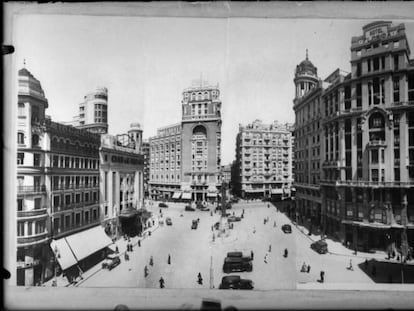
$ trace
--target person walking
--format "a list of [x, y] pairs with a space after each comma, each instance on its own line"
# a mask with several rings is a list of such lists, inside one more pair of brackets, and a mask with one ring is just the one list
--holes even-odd
[[269, 250], [268, 250], [270, 254], [271, 250], [271, 245], [269, 245]]
[[148, 275], [148, 269], [147, 265], [145, 265], [144, 270], [144, 277], [147, 277]]
[[167, 259], [168, 264], [171, 264], [171, 257], [169, 253], [168, 257], [168, 261]]
[[349, 270], [353, 271], [352, 259], [350, 259], [349, 266]]
[[251, 260], [255, 259], [254, 258], [254, 254], [252, 249], [251, 251]]
[[200, 272], [199, 271], [197, 278], [198, 276], [198, 284], [202, 285], [203, 283], [203, 279]]
[[368, 261], [369, 260], [365, 259], [364, 266], [367, 271], [368, 268]]
[[267, 265], [268, 261], [267, 263], [267, 258], [268, 254], [266, 252], [264, 259], [264, 261]]
[[141, 247], [141, 240], [138, 240], [138, 247]]
[[310, 265], [307, 265], [307, 273], [310, 273], [311, 267]]
[[151, 256], [150, 259], [149, 263], [151, 267], [152, 266], [154, 265], [153, 259], [153, 256]]
[[285, 258], [288, 257], [288, 250], [286, 247], [284, 251], [284, 256]]
[[306, 272], [307, 268], [306, 262], [303, 262], [301, 269], [301, 272]]
[[321, 283], [324, 283], [325, 272], [323, 271], [321, 271], [320, 274], [320, 279]]
[[165, 282], [163, 278], [161, 277], [159, 280], [160, 288], [164, 288], [164, 286]]

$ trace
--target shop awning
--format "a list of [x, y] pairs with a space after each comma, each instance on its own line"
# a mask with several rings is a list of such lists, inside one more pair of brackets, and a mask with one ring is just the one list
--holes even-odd
[[72, 251], [66, 241], [65, 238], [62, 238], [57, 240], [53, 240], [50, 242], [50, 246], [53, 252], [57, 252], [56, 257], [59, 264], [62, 270], [65, 270], [70, 267], [78, 263]]
[[93, 228], [71, 235], [65, 238], [72, 250], [77, 260], [79, 261], [100, 250], [112, 244], [112, 240], [108, 237], [104, 231], [104, 228], [99, 225]]
[[173, 197], [172, 195], [172, 199], [179, 199], [180, 198], [182, 193], [180, 192], [174, 192]]
[[271, 194], [283, 194], [283, 189], [281, 188], [279, 189], [273, 189], [271, 190]]
[[185, 193], [182, 193], [182, 199], [190, 199], [191, 201], [191, 193], [187, 192], [183, 192]]
[[217, 193], [207, 193], [207, 196], [210, 197], [217, 197]]

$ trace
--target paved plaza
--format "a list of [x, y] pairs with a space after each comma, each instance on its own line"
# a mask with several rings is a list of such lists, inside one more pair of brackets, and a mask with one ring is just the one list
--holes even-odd
[[[169, 208], [162, 208], [162, 219], [157, 202], [149, 206], [155, 222], [151, 236], [146, 235], [141, 243], [141, 247], [136, 246], [138, 237], [133, 239], [134, 251], [129, 253], [130, 259], [126, 262], [121, 254], [121, 264], [110, 271], [97, 268], [93, 274], [86, 274], [85, 279], [76, 285], [83, 287], [124, 287], [159, 288], [159, 278], [165, 279], [165, 288], [176, 289], [217, 289], [223, 276], [222, 265], [227, 252], [237, 250], [242, 251], [247, 255], [254, 253], [253, 272], [233, 273], [254, 281], [255, 290], [293, 289], [300, 288], [322, 288], [326, 287], [341, 288], [341, 284], [350, 287], [358, 286], [364, 289], [372, 288], [376, 280], [370, 273], [375, 258], [380, 259], [386, 258], [384, 253], [370, 254], [360, 252], [356, 255], [338, 242], [327, 240], [330, 253], [320, 255], [310, 248], [310, 244], [321, 237], [307, 234], [307, 230], [292, 223], [285, 214], [279, 212], [274, 205], [259, 201], [235, 203], [228, 212], [240, 216], [244, 209], [244, 218], [239, 222], [234, 222], [234, 229], [228, 229], [222, 234], [211, 228], [215, 223], [220, 221], [220, 214], [197, 210], [193, 212], [184, 211], [184, 203], [169, 203]], [[285, 234], [280, 228], [285, 223], [292, 224], [292, 234]], [[200, 218], [198, 229], [192, 231], [191, 226], [192, 220]], [[125, 250], [126, 241], [120, 240], [117, 244], [121, 253]], [[159, 224], [159, 220], [165, 222], [166, 217], [171, 217], [173, 225]], [[311, 267], [309, 273], [300, 271], [304, 262]], [[325, 271], [325, 284], [319, 283], [321, 270]], [[378, 275], [386, 275], [382, 267], [377, 263]], [[198, 272], [203, 276], [203, 285], [197, 282]], [[144, 265], [148, 267], [149, 275], [144, 277]], [[283, 257], [284, 249], [288, 249], [288, 258]], [[154, 266], [149, 265], [151, 255], [154, 259]], [[369, 266], [365, 269], [365, 260], [369, 261]], [[398, 282], [398, 272], [393, 282]], [[354, 269], [348, 269], [351, 261]], [[172, 260], [168, 265], [168, 255]], [[406, 279], [412, 274], [410, 269]], [[264, 219], [269, 221], [264, 225]], [[382, 281], [387, 282], [384, 276]]]

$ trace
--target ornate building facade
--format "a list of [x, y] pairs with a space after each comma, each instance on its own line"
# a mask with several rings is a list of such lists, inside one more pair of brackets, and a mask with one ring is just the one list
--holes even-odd
[[[314, 115], [306, 110], [311, 110], [310, 97], [315, 96], [319, 111], [319, 130], [320, 170], [318, 174], [321, 179], [319, 188], [322, 207], [315, 217], [322, 230], [356, 249], [384, 249], [401, 251], [403, 256], [407, 255], [408, 248], [414, 244], [414, 89], [414, 63], [411, 59], [404, 24], [395, 25], [387, 21], [379, 21], [363, 26], [363, 34], [352, 38], [351, 47], [351, 73], [345, 74], [337, 69], [325, 80], [329, 87], [319, 87], [319, 94], [312, 95], [317, 89], [311, 90], [294, 103], [297, 123], [309, 125]], [[312, 136], [298, 126], [296, 130], [297, 148], [301, 139], [310, 141]], [[297, 200], [299, 196], [301, 166], [297, 167]], [[299, 148], [296, 153], [298, 165], [306, 162]], [[297, 212], [301, 215], [306, 214], [308, 210], [302, 210], [298, 199]]]
[[217, 86], [200, 83], [184, 90], [182, 104], [182, 121], [178, 124], [162, 128], [158, 130], [157, 136], [150, 138], [150, 195], [154, 198], [169, 198], [200, 201], [215, 200], [222, 182], [219, 176], [221, 165], [221, 102], [219, 98], [220, 92]]
[[236, 157], [234, 173], [233, 175], [234, 193], [243, 198], [257, 198], [280, 199], [285, 196], [290, 196], [292, 181], [292, 134], [290, 125], [284, 125], [280, 124], [276, 121], [272, 124], [263, 124], [259, 119], [246, 126], [240, 125], [236, 140]]

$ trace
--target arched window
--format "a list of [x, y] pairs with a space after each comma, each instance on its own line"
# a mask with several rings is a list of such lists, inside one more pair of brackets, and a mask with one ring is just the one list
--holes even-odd
[[18, 144], [24, 144], [24, 133], [18, 132], [18, 134], [17, 138]]

